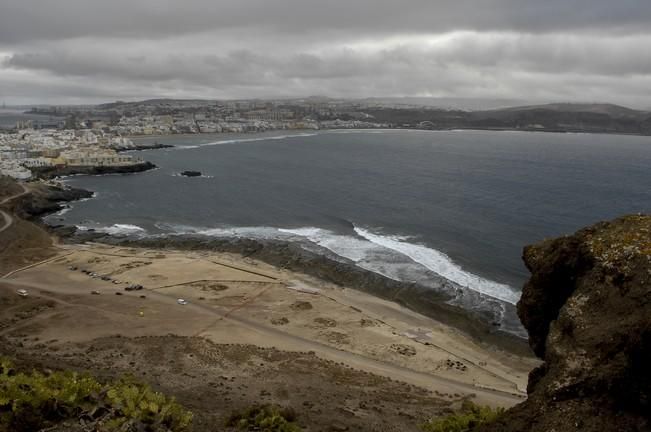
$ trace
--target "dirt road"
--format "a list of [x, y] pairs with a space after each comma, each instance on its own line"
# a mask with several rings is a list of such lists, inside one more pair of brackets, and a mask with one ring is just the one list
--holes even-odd
[[[4, 205], [17, 198], [30, 193], [29, 189], [23, 184], [20, 184], [23, 190], [22, 192], [11, 196], [7, 197], [0, 201], [0, 206]], [[0, 233], [4, 231], [10, 227], [13, 223], [13, 216], [10, 214], [0, 209], [0, 213], [4, 220], [4, 225], [0, 229]]]

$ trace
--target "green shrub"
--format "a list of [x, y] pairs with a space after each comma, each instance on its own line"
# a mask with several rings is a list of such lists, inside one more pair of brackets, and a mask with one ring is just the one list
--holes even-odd
[[466, 432], [479, 425], [493, 422], [504, 412], [504, 408], [498, 408], [494, 410], [489, 407], [483, 406], [479, 406], [469, 401], [464, 401], [459, 412], [447, 416], [431, 419], [421, 427], [426, 432]]
[[35, 371], [28, 373], [17, 373], [8, 359], [0, 359], [0, 431], [12, 431], [17, 432], [37, 430], [67, 420], [73, 420], [83, 416], [87, 420], [95, 423], [97, 430], [102, 431], [127, 430], [131, 425], [136, 430], [138, 425], [148, 425], [153, 430], [180, 432], [187, 430], [193, 415], [184, 409], [172, 399], [152, 390], [149, 386], [139, 383], [129, 378], [124, 378], [115, 383], [101, 384], [90, 376], [69, 372], [56, 372], [45, 374]]
[[155, 430], [185, 431], [192, 421], [192, 414], [184, 409], [172, 398], [168, 398], [161, 393], [153, 391], [150, 387], [136, 382], [132, 379], [124, 378], [107, 388], [106, 399], [111, 406], [118, 410], [121, 415], [111, 420], [113, 428], [122, 427], [124, 423], [141, 423], [149, 425]]
[[231, 415], [227, 422], [227, 426], [232, 427], [236, 427], [241, 430], [249, 431], [274, 432], [299, 432], [302, 430], [294, 423], [296, 416], [294, 411], [290, 409], [284, 409], [277, 407], [268, 405], [252, 407], [241, 413], [235, 413]]

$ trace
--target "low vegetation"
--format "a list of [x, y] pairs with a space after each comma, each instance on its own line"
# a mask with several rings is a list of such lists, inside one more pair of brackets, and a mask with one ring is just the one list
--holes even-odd
[[286, 409], [268, 405], [251, 407], [244, 412], [232, 414], [227, 422], [227, 426], [236, 428], [243, 431], [280, 432], [300, 432], [301, 428], [295, 424], [296, 415], [293, 410], [285, 408]]
[[192, 413], [184, 409], [171, 398], [154, 391], [148, 386], [129, 378], [124, 378], [114, 383], [102, 384], [92, 377], [71, 372], [60, 372], [42, 373], [35, 371], [29, 373], [17, 372], [11, 362], [6, 359], [0, 359], [0, 432], [29, 432], [43, 429], [67, 422], [71, 424], [83, 424], [90, 430], [111, 432], [116, 431], [157, 431], [180, 432], [188, 430], [192, 419]]
[[479, 406], [469, 401], [464, 401], [459, 412], [446, 416], [432, 419], [423, 425], [422, 429], [426, 432], [465, 432], [470, 430], [477, 426], [490, 423], [496, 420], [504, 411], [502, 408], [492, 409], [489, 407]]

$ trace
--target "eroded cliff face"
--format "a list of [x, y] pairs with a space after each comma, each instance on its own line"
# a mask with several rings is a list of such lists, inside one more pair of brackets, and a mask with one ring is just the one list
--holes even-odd
[[530, 373], [527, 401], [508, 411], [498, 423], [479, 429], [486, 431], [651, 431], [651, 216], [625, 216], [584, 229], [571, 236], [550, 240], [525, 248], [523, 258], [531, 274], [518, 305], [518, 313], [530, 336], [530, 346], [545, 363]]

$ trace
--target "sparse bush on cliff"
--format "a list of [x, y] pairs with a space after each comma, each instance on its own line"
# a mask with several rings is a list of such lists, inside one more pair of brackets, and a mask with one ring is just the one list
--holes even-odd
[[301, 428], [294, 423], [296, 416], [293, 410], [266, 405], [252, 407], [241, 413], [235, 413], [231, 415], [227, 422], [227, 427], [234, 427], [244, 431], [279, 432], [300, 432]]
[[122, 379], [115, 383], [102, 384], [88, 375], [82, 375], [72, 372], [56, 372], [44, 374], [36, 371], [29, 373], [17, 372], [8, 359], [0, 359], [0, 431], [25, 432], [38, 430], [67, 421], [77, 421], [81, 419], [95, 430], [108, 432], [112, 431], [141, 430], [182, 432], [188, 429], [192, 419], [192, 414], [177, 404], [174, 400], [154, 391], [148, 386], [127, 378]]
[[459, 412], [446, 416], [432, 419], [423, 425], [422, 429], [426, 432], [466, 432], [477, 426], [495, 421], [504, 411], [502, 408], [493, 409], [485, 406], [479, 406], [469, 401], [464, 401]]

